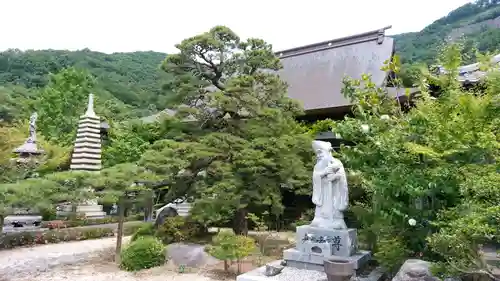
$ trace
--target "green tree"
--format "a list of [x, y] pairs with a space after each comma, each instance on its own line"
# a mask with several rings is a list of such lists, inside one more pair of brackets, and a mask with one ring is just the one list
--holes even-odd
[[150, 170], [165, 176], [170, 188], [166, 200], [172, 200], [178, 197], [194, 198], [196, 204], [213, 204], [213, 211], [232, 209], [233, 228], [236, 234], [248, 233], [247, 216], [249, 212], [258, 214], [269, 208], [274, 215], [282, 212], [281, 191], [285, 188], [307, 193], [303, 188], [310, 178], [306, 167], [311, 158], [309, 150], [311, 138], [294, 119], [301, 111], [300, 106], [286, 96], [286, 85], [277, 75], [275, 71], [281, 68], [280, 61], [274, 54], [270, 45], [259, 39], [242, 40], [227, 27], [217, 26], [207, 32], [184, 40], [176, 46], [180, 53], [168, 55], [161, 68], [174, 77], [169, 85], [174, 90], [170, 102], [173, 109], [177, 110], [177, 124], [172, 126], [190, 133], [157, 142], [143, 156], [139, 164]]
[[228, 231], [223, 231], [214, 236], [212, 244], [207, 247], [207, 252], [218, 259], [224, 261], [224, 268], [226, 272], [229, 271], [229, 262], [236, 260], [238, 264], [238, 270], [237, 274], [239, 274], [241, 270], [241, 260], [249, 255], [256, 250], [255, 240], [250, 237], [238, 235]]
[[50, 82], [42, 91], [39, 95], [36, 105], [37, 110], [39, 114], [39, 121], [37, 125], [40, 132], [47, 140], [65, 146], [70, 146], [74, 140], [76, 132], [79, 116], [84, 113], [86, 105], [86, 101], [94, 86], [95, 82], [92, 76], [84, 71], [77, 70], [73, 68], [67, 68], [56, 74], [50, 76]]

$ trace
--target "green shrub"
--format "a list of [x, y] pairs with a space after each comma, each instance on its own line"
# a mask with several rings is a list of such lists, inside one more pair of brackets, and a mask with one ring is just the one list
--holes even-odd
[[393, 237], [395, 238], [388, 238], [386, 239], [381, 237], [377, 244], [377, 248], [374, 254], [374, 257], [380, 265], [384, 267], [390, 273], [394, 273], [397, 271], [408, 256], [409, 252], [406, 247], [401, 238]]
[[226, 231], [222, 231], [216, 235], [213, 239], [212, 245], [207, 246], [206, 251], [211, 255], [220, 260], [224, 260], [224, 268], [227, 272], [229, 268], [229, 261], [233, 261], [236, 260], [238, 265], [238, 275], [241, 271], [241, 259], [249, 255], [256, 250], [256, 247], [254, 239], [246, 236], [236, 235], [232, 232]]
[[146, 222], [133, 221], [131, 222], [125, 222], [123, 228], [123, 235], [127, 236], [132, 235], [136, 232], [141, 228], [150, 223]]
[[164, 264], [166, 260], [166, 256], [165, 247], [162, 242], [157, 239], [153, 237], [142, 237], [128, 245], [127, 247], [122, 250], [121, 255], [121, 260], [120, 267], [125, 270], [130, 271], [135, 271], [150, 268]]
[[155, 232], [154, 224], [150, 223], [147, 223], [143, 225], [132, 235], [131, 241], [134, 241], [141, 237], [150, 236], [154, 236]]
[[54, 208], [44, 208], [40, 210], [40, 214], [42, 217], [42, 221], [46, 221], [55, 220], [57, 217], [56, 209]]
[[166, 218], [164, 223], [160, 226], [158, 228], [155, 233], [155, 236], [159, 239], [165, 244], [169, 244], [186, 240], [186, 234], [182, 231], [185, 224], [184, 218], [179, 216], [174, 217], [170, 217]]
[[155, 236], [157, 237], [166, 244], [174, 243], [184, 241], [189, 241], [194, 238], [198, 238], [208, 233], [207, 229], [201, 224], [195, 221], [190, 218], [186, 218], [178, 216], [174, 217], [170, 217], [166, 218], [163, 224], [156, 229]]

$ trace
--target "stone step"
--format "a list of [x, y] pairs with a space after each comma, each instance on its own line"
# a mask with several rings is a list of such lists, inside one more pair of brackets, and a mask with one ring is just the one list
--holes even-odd
[[102, 212], [103, 208], [103, 206], [101, 205], [79, 205], [81, 206], [77, 206], [76, 209], [77, 212]]
[[93, 212], [85, 212], [84, 214], [86, 218], [104, 218], [106, 216], [106, 212], [100, 211], [97, 211]]

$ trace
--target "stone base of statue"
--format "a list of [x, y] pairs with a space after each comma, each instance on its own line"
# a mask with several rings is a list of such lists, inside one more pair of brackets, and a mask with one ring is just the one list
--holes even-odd
[[269, 274], [270, 272], [269, 267], [280, 267], [280, 262], [278, 261], [267, 264], [267, 265], [237, 276], [237, 281], [265, 281], [269, 280], [278, 281], [287, 281], [291, 280], [314, 281], [341, 280], [348, 270], [351, 275], [348, 277], [355, 275], [358, 281], [377, 281], [382, 278], [383, 272], [378, 268], [374, 270], [370, 270], [367, 274], [358, 275], [362, 268], [371, 258], [370, 252], [366, 251], [361, 251], [357, 249], [357, 234], [356, 229], [329, 229], [305, 225], [297, 227], [296, 234], [296, 247], [283, 252], [284, 264], [275, 276]]
[[[356, 276], [357, 280], [372, 281], [376, 281], [381, 279], [383, 273], [380, 269], [370, 270], [367, 274], [357, 275], [369, 261], [371, 259], [371, 255], [369, 251], [361, 251], [357, 249], [357, 233], [356, 229], [329, 229], [306, 225], [297, 227], [296, 234], [296, 247], [283, 251], [283, 256], [286, 266], [275, 276], [270, 277], [268, 268], [274, 264], [269, 264], [265, 266], [237, 276], [237, 281], [265, 281], [269, 280], [278, 281], [298, 280], [307, 281], [317, 281], [336, 280], [337, 274], [341, 279], [349, 269], [351, 275]], [[324, 264], [328, 265], [326, 268]]]
[[284, 259], [287, 263], [287, 266], [295, 267], [301, 269], [324, 270], [323, 265], [325, 260], [334, 259], [340, 261], [353, 262], [355, 270], [361, 268], [364, 264], [370, 260], [371, 256], [370, 252], [366, 251], [359, 251], [357, 247], [357, 233], [356, 229], [335, 229], [321, 228], [307, 225], [297, 227], [296, 236], [296, 248], [288, 249], [283, 252]]

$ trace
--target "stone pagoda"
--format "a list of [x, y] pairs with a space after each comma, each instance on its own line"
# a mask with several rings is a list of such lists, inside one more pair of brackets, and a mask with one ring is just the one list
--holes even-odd
[[100, 118], [95, 114], [93, 106], [93, 95], [89, 93], [88, 105], [87, 110], [84, 115], [81, 116], [79, 121], [78, 128], [71, 161], [70, 169], [77, 171], [93, 171], [97, 172], [101, 170], [101, 148], [100, 125]]
[[22, 145], [12, 151], [18, 156], [14, 160], [19, 163], [25, 163], [30, 161], [34, 159], [38, 156], [44, 153], [44, 151], [38, 148], [36, 139], [36, 121], [38, 116], [36, 112], [31, 115], [30, 119], [29, 128], [29, 136], [25, 142]]
[[[100, 118], [94, 113], [94, 107], [93, 94], [89, 94], [87, 110], [80, 118], [78, 126], [76, 138], [72, 155], [70, 167], [71, 171], [76, 171], [99, 172], [101, 169], [101, 147], [100, 124]], [[97, 200], [90, 200], [76, 207], [76, 212], [84, 214], [88, 218], [103, 218], [106, 214], [103, 210], [103, 206], [97, 204]], [[67, 206], [61, 210], [60, 214], [64, 215], [71, 212], [71, 206]]]

